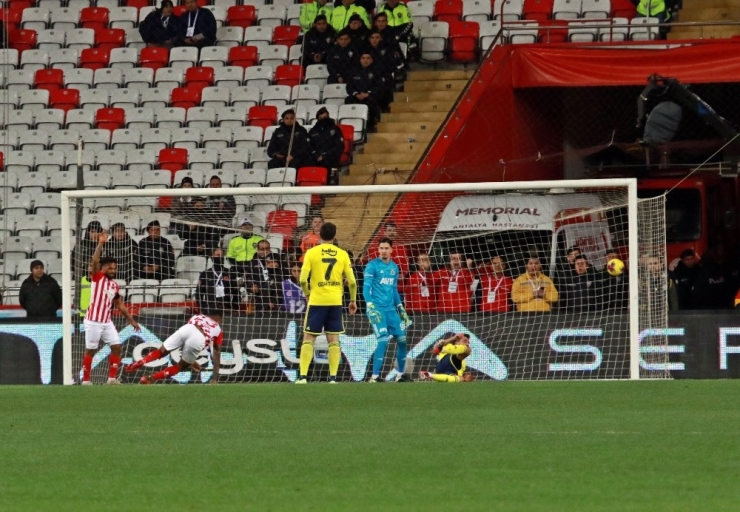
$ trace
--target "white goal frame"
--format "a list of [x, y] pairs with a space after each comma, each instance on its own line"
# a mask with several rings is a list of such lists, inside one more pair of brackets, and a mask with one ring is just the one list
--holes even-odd
[[[486, 190], [495, 191], [539, 190], [574, 188], [601, 188], [622, 187], [627, 189], [628, 227], [628, 257], [631, 262], [638, 262], [638, 203], [636, 178], [617, 178], [611, 179], [562, 180], [554, 181], [489, 182], [469, 183], [380, 185], [305, 187], [282, 187], [278, 190], [274, 188], [260, 187], [219, 189], [197, 188], [197, 196], [223, 196], [226, 189], [229, 195], [262, 195], [351, 194], [364, 195], [376, 193], [451, 192], [464, 192], [479, 193]], [[193, 189], [140, 189], [135, 191], [129, 190], [69, 190], [61, 192], [62, 263], [63, 315], [63, 384], [68, 385], [74, 384], [72, 357], [72, 298], [69, 292], [72, 288], [71, 238], [67, 235], [74, 226], [70, 211], [75, 199], [95, 198], [158, 197], [184, 197], [193, 195]], [[633, 263], [629, 268], [629, 294], [630, 380], [638, 380], [640, 351], [639, 334], [639, 298], [638, 265]]]

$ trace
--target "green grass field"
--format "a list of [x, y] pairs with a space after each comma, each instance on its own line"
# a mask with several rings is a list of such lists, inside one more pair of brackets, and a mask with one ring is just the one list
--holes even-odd
[[180, 511], [271, 510], [278, 511], [429, 510], [433, 511], [508, 510], [720, 511], [740, 509], [740, 381], [667, 381], [663, 382], [603, 382], [337, 385], [272, 385], [68, 387], [4, 387], [0, 389], [0, 505], [1, 511]]

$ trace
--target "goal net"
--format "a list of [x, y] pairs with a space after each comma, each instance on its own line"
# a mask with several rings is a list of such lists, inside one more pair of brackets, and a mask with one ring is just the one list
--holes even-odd
[[[349, 251], [358, 281], [358, 314], [346, 315], [339, 380], [364, 381], [370, 374], [376, 341], [366, 317], [362, 297], [364, 265], [377, 256], [377, 240], [382, 236], [393, 239], [393, 259], [400, 269], [399, 290], [411, 320], [404, 326], [408, 343], [406, 374], [415, 379], [420, 370], [435, 370], [434, 343], [451, 333], [468, 333], [472, 350], [465, 368], [476, 380], [535, 379], [615, 379], [668, 377], [666, 339], [653, 335], [668, 325], [663, 198], [637, 201], [635, 180], [585, 180], [579, 181], [342, 187], [290, 187], [290, 170], [278, 170], [272, 187], [239, 188], [249, 179], [216, 169], [211, 172], [181, 171], [176, 180], [187, 188], [62, 192], [62, 228], [75, 234], [63, 240], [63, 288], [70, 291], [64, 303], [65, 382], [78, 382], [84, 343], [82, 318], [89, 299], [88, 267], [100, 229], [111, 235], [102, 254], [117, 258], [121, 295], [142, 329], [136, 333], [118, 313], [112, 316], [123, 344], [123, 364], [139, 360], [185, 323], [194, 311], [224, 310], [224, 344], [219, 382], [292, 382], [296, 377], [306, 301], [297, 283], [303, 251], [318, 243], [317, 231], [323, 221], [337, 224], [337, 245]], [[325, 340], [318, 338], [309, 379], [322, 380], [328, 375]], [[201, 353], [202, 372], [183, 372], [173, 379], [177, 382], [207, 382], [212, 378], [210, 354]], [[107, 376], [107, 348], [102, 348], [93, 361], [93, 382], [103, 382]], [[396, 377], [395, 345], [392, 339], [380, 377], [389, 381]], [[143, 374], [173, 363], [166, 359], [152, 362], [136, 373], [120, 375], [123, 382], [136, 382]]]

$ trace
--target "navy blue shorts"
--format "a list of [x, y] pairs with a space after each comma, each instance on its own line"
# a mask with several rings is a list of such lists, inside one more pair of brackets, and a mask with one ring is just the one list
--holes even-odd
[[332, 306], [308, 305], [304, 321], [304, 332], [310, 334], [318, 336], [323, 333], [330, 334], [339, 334], [344, 333], [343, 320], [343, 306]]
[[436, 362], [435, 373], [439, 374], [454, 375], [459, 375], [459, 369], [462, 368], [462, 361], [459, 357], [455, 355], [451, 355], [447, 354]]

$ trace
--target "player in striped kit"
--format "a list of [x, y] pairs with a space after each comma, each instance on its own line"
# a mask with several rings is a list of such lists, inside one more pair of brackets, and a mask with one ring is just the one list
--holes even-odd
[[112, 309], [116, 307], [136, 331], [140, 330], [139, 324], [132, 318], [119, 294], [120, 289], [118, 283], [114, 280], [117, 269], [117, 262], [115, 258], [108, 257], [100, 258], [103, 248], [108, 236], [103, 232], [98, 237], [98, 244], [93, 255], [90, 268], [91, 281], [90, 304], [84, 319], [85, 341], [86, 349], [82, 360], [83, 376], [82, 385], [91, 385], [90, 377], [93, 358], [99, 348], [101, 341], [110, 346], [108, 384], [120, 384], [117, 375], [121, 360], [121, 344], [118, 333], [111, 319]]
[[210, 383], [217, 384], [219, 375], [221, 347], [223, 343], [223, 332], [220, 326], [222, 316], [221, 312], [210, 311], [205, 313], [192, 316], [188, 322], [165, 340], [160, 348], [149, 353], [142, 359], [124, 368], [127, 373], [133, 372], [147, 363], [163, 358], [174, 350], [181, 349], [181, 357], [179, 362], [151, 375], [142, 377], [140, 384], [151, 384], [155, 381], [175, 376], [180, 372], [191, 368], [196, 371], [200, 371], [200, 366], [196, 361], [201, 351], [208, 347], [213, 347], [212, 359], [213, 363], [213, 373]]

